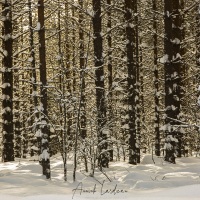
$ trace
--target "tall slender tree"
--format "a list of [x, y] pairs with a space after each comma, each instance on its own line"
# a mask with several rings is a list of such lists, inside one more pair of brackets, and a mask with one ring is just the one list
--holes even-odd
[[153, 58], [154, 66], [154, 91], [155, 89], [154, 93], [155, 111], [155, 117], [154, 121], [155, 131], [155, 154], [158, 156], [160, 156], [160, 131], [159, 126], [160, 122], [159, 105], [159, 81], [158, 64], [158, 40], [157, 36], [158, 32], [157, 27], [157, 0], [152, 0], [153, 16], [153, 44], [154, 60]]
[[103, 63], [104, 65], [103, 56], [103, 41], [101, 32], [102, 30], [102, 26], [101, 5], [101, 0], [93, 0], [93, 9], [94, 13], [93, 20], [93, 25], [94, 37], [93, 41], [94, 45], [94, 52], [95, 72], [95, 76], [96, 96], [97, 118], [97, 128], [99, 147], [99, 153], [100, 151], [99, 158], [99, 166], [102, 167], [108, 167], [108, 159], [106, 151], [108, 145], [107, 142], [108, 134], [107, 136], [107, 131], [105, 131], [106, 121], [106, 108], [105, 99], [104, 78], [104, 74]]
[[139, 15], [140, 15], [138, 11], [138, 2], [134, 2], [134, 15], [135, 33], [135, 51], [136, 69], [136, 80], [135, 97], [135, 111], [136, 119], [135, 117], [136, 133], [136, 143], [137, 159], [137, 163], [140, 163], [140, 149], [141, 127], [141, 123], [140, 114], [141, 116], [140, 110], [141, 112], [140, 105], [140, 71], [139, 46]]
[[200, 113], [199, 115], [200, 111], [200, 1], [198, 5], [197, 3], [196, 10], [196, 63], [198, 75], [197, 76], [198, 91], [197, 95], [198, 101], [197, 100], [198, 104], [197, 104], [198, 106], [198, 111], [199, 109], [198, 118], [198, 123], [200, 120]]
[[[107, 28], [108, 34], [107, 32], [107, 36], [108, 54], [107, 52], [108, 57], [108, 61], [107, 65], [108, 69], [108, 91], [109, 89], [108, 98], [108, 120], [110, 123], [110, 130], [111, 134], [109, 135], [114, 135], [112, 134], [113, 130], [113, 126], [112, 124], [113, 116], [113, 110], [112, 103], [113, 93], [112, 89], [113, 81], [113, 72], [112, 55], [112, 37], [111, 30], [112, 26], [111, 11], [112, 6], [111, 4], [111, 0], [107, 0]], [[114, 160], [113, 159], [113, 148], [111, 143], [111, 141], [109, 146], [110, 148], [109, 153], [110, 151], [110, 161]]]
[[[30, 110], [35, 113], [34, 116], [34, 121], [35, 125], [33, 131], [33, 132], [37, 132], [38, 128], [37, 122], [39, 119], [39, 113], [37, 110], [38, 103], [37, 86], [37, 80], [36, 65], [35, 54], [34, 35], [33, 22], [33, 18], [32, 14], [33, 10], [32, 1], [30, 0], [28, 0], [28, 6], [29, 10], [28, 10], [29, 28], [29, 59], [31, 71], [30, 70], [31, 87], [31, 92], [33, 99], [30, 100], [33, 101], [33, 109]], [[37, 146], [36, 143], [37, 142], [35, 138], [33, 137], [29, 140], [31, 140], [31, 147], [36, 146]], [[35, 155], [34, 154], [34, 152], [32, 149], [31, 151], [31, 156]], [[39, 155], [39, 152], [38, 153]]]
[[137, 66], [136, 62], [135, 53], [136, 44], [135, 37], [136, 31], [133, 25], [134, 23], [134, 15], [135, 7], [133, 6], [137, 6], [137, 0], [125, 0], [125, 4], [124, 6], [125, 10], [126, 30], [127, 45], [126, 43], [127, 58], [128, 82], [128, 104], [129, 124], [129, 135], [128, 139], [129, 153], [129, 163], [132, 164], [137, 164], [137, 156], [136, 135], [136, 122], [135, 103], [135, 99], [136, 95], [135, 94], [137, 78], [136, 76], [137, 74]]
[[79, 0], [79, 4], [81, 8], [81, 10], [79, 10], [79, 40], [80, 62], [80, 67], [81, 71], [80, 75], [81, 79], [81, 91], [82, 89], [81, 95], [82, 93], [81, 100], [81, 105], [80, 122], [81, 136], [84, 140], [85, 138], [87, 133], [86, 128], [86, 104], [85, 89], [86, 85], [85, 84], [85, 67], [86, 62], [85, 57], [84, 38], [84, 33], [82, 23], [83, 25], [83, 15], [82, 11], [83, 7], [83, 0]]
[[6, 1], [2, 1], [2, 25], [3, 23], [2, 32], [2, 56], [3, 54], [2, 64], [3, 68], [2, 72], [2, 97], [3, 95], [2, 104], [2, 121], [3, 143], [3, 149], [2, 160], [5, 162], [10, 161], [14, 161], [14, 145], [13, 141], [14, 137], [13, 128], [13, 69], [12, 71], [13, 63], [13, 47], [12, 30], [13, 32], [12, 25], [12, 9], [11, 11], [12, 5], [11, 0], [4, 0]]
[[[14, 122], [14, 135], [15, 143], [14, 147], [15, 151], [15, 157], [19, 158], [21, 157], [22, 149], [22, 136], [21, 132], [20, 113], [20, 98], [19, 81], [20, 77], [19, 79], [20, 74], [18, 64], [19, 66], [18, 60], [19, 56], [17, 52], [18, 52], [20, 47], [19, 46], [20, 40], [19, 38], [15, 38], [15, 39], [13, 42], [13, 55], [15, 54], [15, 56], [13, 56], [13, 63], [14, 68], [13, 72], [13, 86], [14, 84], [13, 91], [13, 96], [15, 100], [13, 102], [13, 106], [14, 110], [13, 114]], [[13, 21], [13, 35], [17, 35], [20, 31], [20, 29], [19, 29], [21, 22], [20, 24], [19, 18], [18, 18]], [[14, 7], [13, 5], [13, 9], [16, 9], [15, 5]], [[14, 16], [14, 14], [12, 11], [12, 15]]]
[[165, 54], [163, 59], [165, 66], [165, 103], [166, 109], [165, 107], [166, 117], [165, 121], [166, 133], [166, 145], [165, 143], [166, 151], [165, 160], [175, 163], [175, 155], [177, 148], [177, 143], [181, 141], [181, 135], [177, 128], [177, 125], [180, 125], [180, 120], [181, 98], [181, 89], [180, 84], [181, 80], [181, 76], [180, 72], [182, 64], [182, 58], [180, 49], [181, 41], [181, 31], [180, 8], [180, 1], [165, 0], [164, 3], [165, 16], [164, 20], [165, 28], [165, 33], [164, 48]]
[[41, 157], [42, 161], [43, 173], [46, 177], [48, 180], [51, 176], [50, 171], [50, 162], [49, 145], [50, 133], [48, 123], [48, 111], [47, 86], [47, 77], [46, 60], [45, 39], [45, 35], [44, 14], [44, 0], [38, 0], [38, 17], [37, 30], [39, 34], [39, 57], [40, 65], [39, 63], [41, 88], [40, 87], [41, 103], [40, 109], [41, 113], [41, 123], [40, 127], [41, 141]]

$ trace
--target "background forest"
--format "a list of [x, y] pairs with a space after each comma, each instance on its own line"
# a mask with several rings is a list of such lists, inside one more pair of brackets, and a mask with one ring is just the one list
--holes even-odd
[[1, 40], [1, 100], [1, 141], [0, 152], [3, 162], [12, 161], [16, 158], [30, 158], [36, 155], [43, 169], [43, 173], [47, 179], [51, 177], [50, 157], [58, 153], [62, 155], [64, 167], [64, 179], [67, 180], [67, 159], [73, 160], [73, 178], [76, 179], [77, 165], [83, 165], [86, 172], [93, 176], [97, 167], [104, 174], [104, 168], [109, 168], [109, 162], [122, 160], [134, 165], [140, 162], [141, 154], [150, 153], [160, 156], [164, 156], [165, 160], [175, 164], [175, 158], [187, 155], [194, 155], [200, 148], [199, 122], [200, 88], [200, 78], [199, 74], [200, 60], [200, 0], [64, 0], [1, 0], [1, 27], [2, 31]]

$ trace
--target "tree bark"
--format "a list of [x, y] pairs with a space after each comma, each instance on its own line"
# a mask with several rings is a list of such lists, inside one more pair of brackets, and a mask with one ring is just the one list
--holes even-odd
[[104, 63], [102, 54], [103, 52], [103, 45], [102, 43], [103, 41], [101, 33], [102, 29], [101, 8], [101, 0], [93, 0], [93, 9], [94, 13], [93, 20], [93, 25], [94, 37], [93, 41], [94, 45], [94, 49], [95, 75], [96, 97], [97, 117], [97, 130], [99, 146], [100, 157], [99, 158], [99, 166], [102, 167], [108, 167], [109, 158], [108, 157], [107, 152], [103, 153], [107, 148], [108, 144], [107, 143], [107, 134], [104, 130], [106, 123], [106, 110], [105, 99], [104, 78], [104, 72], [103, 65]]
[[[112, 90], [113, 80], [113, 73], [112, 56], [112, 39], [111, 30], [112, 26], [111, 13], [111, 0], [107, 0], [107, 7], [108, 5], [107, 12], [107, 18], [108, 16], [107, 23], [107, 31], [108, 31], [107, 35], [108, 53], [108, 66], [107, 64], [108, 70], [108, 92], [109, 90], [108, 97], [108, 120], [110, 124], [110, 141], [113, 134], [113, 109], [112, 105], [113, 101], [112, 102], [113, 94]], [[113, 161], [113, 145], [111, 140], [109, 143], [109, 145], [110, 151], [109, 149], [110, 157], [110, 161]]]
[[165, 31], [164, 50], [165, 54], [164, 58], [165, 70], [165, 104], [166, 108], [165, 109], [166, 117], [165, 121], [166, 133], [166, 145], [165, 143], [166, 151], [165, 160], [170, 162], [175, 163], [175, 154], [178, 147], [177, 143], [181, 141], [181, 134], [179, 130], [178, 131], [176, 125], [180, 125], [180, 116], [181, 94], [181, 89], [180, 85], [181, 81], [181, 76], [180, 72], [182, 65], [182, 58], [180, 46], [181, 42], [181, 29], [180, 10], [180, 6], [179, 1], [165, 0], [164, 4], [165, 10], [165, 18], [164, 22], [165, 26]]
[[2, 94], [3, 98], [2, 103], [2, 122], [3, 142], [3, 149], [2, 160], [5, 162], [10, 161], [14, 161], [14, 145], [13, 141], [14, 137], [13, 128], [13, 73], [12, 69], [13, 65], [13, 52], [12, 25], [12, 21], [11, 0], [6, 0], [2, 2], [2, 26], [3, 24], [2, 31], [2, 43], [3, 55], [2, 64], [4, 71], [3, 69], [2, 78]]
[[127, 57], [128, 83], [128, 104], [129, 124], [129, 134], [128, 138], [129, 154], [129, 163], [132, 164], [137, 164], [137, 157], [136, 136], [136, 123], [135, 125], [136, 120], [135, 105], [136, 107], [135, 99], [136, 95], [135, 94], [137, 78], [136, 76], [137, 72], [137, 66], [136, 61], [134, 58], [136, 44], [135, 37], [136, 31], [134, 27], [133, 26], [134, 22], [133, 19], [134, 7], [137, 3], [137, 0], [125, 0], [125, 10], [126, 30], [127, 43], [126, 45]]
[[[33, 22], [32, 11], [32, 1], [30, 0], [28, 0], [28, 4], [29, 10], [28, 14], [29, 18], [29, 40], [30, 50], [29, 48], [30, 56], [30, 64], [31, 70], [30, 74], [31, 82], [31, 90], [33, 106], [33, 109], [30, 110], [33, 112], [35, 112], [33, 122], [35, 125], [32, 131], [36, 133], [38, 129], [37, 121], [39, 120], [39, 113], [37, 110], [38, 103], [37, 90], [37, 78], [35, 62], [35, 53], [34, 38], [33, 25], [32, 20]], [[30, 137], [31, 143], [31, 147], [33, 146], [37, 146], [37, 141], [33, 136], [31, 139]], [[31, 150], [31, 156], [34, 156], [34, 150]], [[39, 151], [38, 150], [38, 155], [40, 155]]]
[[50, 162], [49, 147], [50, 133], [48, 125], [48, 113], [47, 109], [48, 107], [47, 90], [46, 85], [47, 87], [47, 81], [46, 60], [45, 39], [44, 13], [44, 0], [38, 0], [38, 22], [37, 26], [39, 35], [39, 57], [40, 65], [39, 63], [41, 88], [40, 87], [41, 103], [40, 109], [41, 111], [41, 123], [40, 127], [41, 133], [41, 156], [42, 160], [43, 174], [46, 175], [47, 180], [51, 177], [50, 172]]
[[158, 46], [157, 29], [157, 19], [156, 15], [157, 9], [157, 0], [152, 0], [153, 14], [153, 32], [154, 30], [153, 39], [154, 59], [154, 88], [155, 92], [154, 93], [155, 111], [155, 118], [154, 122], [155, 132], [155, 152], [156, 156], [160, 156], [160, 131], [159, 127], [160, 123], [159, 104], [159, 81], [158, 64]]

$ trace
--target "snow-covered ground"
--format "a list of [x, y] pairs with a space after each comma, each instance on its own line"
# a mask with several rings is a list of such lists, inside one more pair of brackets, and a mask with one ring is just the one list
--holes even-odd
[[14, 162], [2, 163], [0, 161], [0, 200], [48, 200], [64, 200], [73, 199], [77, 200], [84, 199], [131, 199], [135, 200], [158, 199], [182, 199], [200, 199], [200, 157], [185, 157], [176, 159], [177, 164], [171, 164], [164, 162], [162, 158], [158, 158], [154, 157], [155, 163], [153, 163], [151, 155], [145, 155], [142, 160], [141, 164], [136, 166], [130, 165], [124, 162], [112, 162], [109, 169], [105, 169], [105, 175], [98, 171], [95, 172], [95, 176], [94, 179], [84, 172], [84, 169], [79, 166], [77, 173], [77, 181], [73, 184], [72, 175], [73, 166], [72, 162], [68, 162], [68, 182], [63, 182], [63, 166], [62, 161], [59, 156], [56, 156], [51, 159], [51, 170], [52, 180], [46, 180], [45, 176], [41, 175], [41, 166], [36, 162], [22, 159]]

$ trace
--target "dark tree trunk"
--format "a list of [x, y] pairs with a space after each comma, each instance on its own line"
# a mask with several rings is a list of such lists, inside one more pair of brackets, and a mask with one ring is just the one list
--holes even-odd
[[[173, 66], [175, 70], [175, 72], [177, 71], [179, 78], [174, 80], [173, 83], [173, 88], [174, 96], [175, 94], [178, 98], [178, 100], [174, 102], [176, 107], [176, 119], [181, 120], [181, 118], [179, 115], [181, 111], [181, 106], [183, 94], [183, 89], [182, 84], [183, 76], [182, 78], [183, 73], [180, 71], [183, 70], [183, 62], [181, 45], [182, 39], [182, 21], [181, 10], [181, 6], [180, 4], [181, 0], [177, 1], [173, 1], [173, 16], [174, 14], [173, 21], [172, 31], [173, 33], [173, 38], [172, 38], [174, 42], [173, 43]], [[176, 149], [177, 153], [176, 151], [178, 157], [181, 157], [182, 135], [183, 136], [179, 129], [176, 131], [174, 131], [175, 135], [175, 136], [178, 140], [178, 143]], [[174, 122], [178, 125], [181, 123]], [[176, 87], [177, 84], [177, 89]]]
[[[81, 84], [80, 89], [81, 90], [80, 95], [81, 93], [80, 100], [80, 133], [84, 143], [84, 141], [87, 135], [87, 126], [86, 128], [87, 123], [86, 112], [86, 104], [85, 87], [86, 89], [85, 80], [85, 74], [86, 60], [85, 53], [84, 40], [83, 21], [84, 17], [81, 9], [80, 11], [79, 9], [79, 42], [80, 54], [79, 52], [80, 58], [80, 71], [81, 69], [80, 76], [80, 80]], [[87, 173], [88, 171], [87, 158], [85, 152], [86, 154], [85, 148], [83, 148], [84, 157], [85, 165], [85, 169]], [[81, 8], [82, 9], [84, 9], [83, 4], [84, 1], [83, 0], [79, 0], [79, 4]]]
[[[72, 63], [73, 79], [73, 85], [72, 83], [73, 89], [73, 93], [77, 92], [76, 91], [76, 83], [77, 85], [76, 80], [76, 37], [75, 33], [76, 33], [75, 27], [75, 23], [73, 19], [72, 22], [72, 43], [73, 41], [72, 46]], [[75, 8], [76, 7], [72, 6], [72, 17], [75, 18]], [[72, 0], [72, 3], [74, 3], [74, 0]]]
[[[14, 102], [13, 100], [13, 107], [15, 111], [14, 113], [13, 111], [14, 125], [14, 139], [15, 143], [14, 147], [15, 155], [16, 158], [21, 158], [22, 148], [22, 136], [20, 128], [21, 128], [20, 117], [20, 102], [19, 83], [19, 77], [20, 75], [18, 67], [15, 67], [13, 77], [13, 96], [15, 100]], [[20, 24], [19, 23], [19, 19], [15, 19], [13, 23], [13, 35], [17, 35], [20, 31], [19, 28]], [[13, 52], [18, 52], [19, 45], [20, 42], [19, 38], [16, 38], [13, 42]], [[13, 57], [13, 65], [16, 66], [17, 66], [19, 57], [18, 53]], [[14, 5], [13, 8], [14, 9], [15, 9]]]
[[109, 158], [108, 157], [107, 153], [101, 153], [105, 151], [107, 148], [108, 144], [107, 143], [107, 135], [104, 131], [103, 129], [105, 128], [106, 122], [106, 110], [105, 99], [104, 80], [104, 76], [103, 63], [104, 65], [103, 59], [102, 52], [103, 54], [102, 38], [101, 33], [102, 29], [101, 8], [101, 0], [93, 0], [93, 7], [94, 13], [93, 22], [94, 40], [93, 38], [94, 46], [94, 56], [95, 68], [95, 73], [96, 79], [95, 77], [96, 95], [97, 116], [97, 131], [99, 143], [102, 143], [99, 147], [100, 156], [99, 159], [99, 163], [100, 167], [108, 167]]
[[[108, 121], [110, 124], [110, 128], [111, 134], [109, 135], [114, 135], [112, 134], [113, 130], [113, 122], [112, 124], [113, 119], [113, 115], [112, 100], [113, 95], [112, 90], [113, 78], [112, 55], [112, 43], [111, 30], [112, 26], [111, 15], [111, 0], [107, 0], [107, 7], [108, 5], [107, 12], [107, 18], [108, 16], [107, 23], [107, 28], [108, 32], [107, 34], [108, 52], [108, 91], [109, 89], [108, 98]], [[110, 161], [113, 161], [113, 146], [111, 142], [110, 142], [109, 146], [110, 150], [109, 149], [110, 157]]]
[[[81, 71], [80, 75], [81, 83], [81, 103], [80, 123], [80, 127], [81, 133], [80, 133], [82, 138], [85, 139], [87, 133], [86, 128], [86, 107], [85, 90], [85, 71], [84, 73], [85, 67], [85, 62], [86, 62], [85, 58], [84, 41], [83, 23], [83, 15], [81, 9], [79, 12], [79, 36], [80, 60], [80, 67]], [[82, 9], [83, 9], [83, 0], [79, 0], [79, 4]]]
[[137, 70], [137, 66], [136, 61], [134, 58], [136, 44], [135, 37], [136, 31], [134, 27], [133, 26], [134, 22], [133, 20], [134, 6], [136, 6], [137, 2], [137, 0], [125, 0], [125, 11], [126, 29], [127, 45], [126, 43], [127, 59], [128, 80], [128, 99], [129, 129], [128, 143], [129, 149], [129, 163], [132, 164], [137, 164], [137, 157], [136, 136], [136, 123], [135, 125], [136, 120], [135, 105], [136, 107], [135, 100], [135, 96], [136, 98], [135, 92], [136, 88], [137, 76], [136, 78]]
[[[140, 45], [139, 51], [140, 53], [139, 54], [140, 70], [140, 96], [141, 108], [140, 112], [141, 126], [140, 141], [140, 145], [144, 152], [146, 151], [145, 140], [145, 128], [146, 130], [145, 123], [145, 112], [144, 95], [144, 83], [143, 66], [143, 51], [141, 46]], [[142, 43], [142, 39], [140, 39], [140, 44]]]
[[[181, 91], [180, 84], [181, 80], [181, 76], [180, 72], [182, 65], [182, 60], [180, 47], [181, 39], [181, 29], [180, 10], [180, 6], [179, 1], [165, 0], [164, 5], [165, 3], [165, 21], [164, 19], [165, 27], [165, 31], [164, 50], [165, 54], [164, 58], [165, 70], [165, 103], [166, 109], [165, 107], [166, 117], [165, 121], [166, 133], [166, 151], [165, 160], [170, 162], [175, 163], [175, 157], [177, 147], [179, 151], [179, 148], [177, 144], [181, 142], [181, 133], [177, 130], [177, 125], [180, 125], [180, 117]], [[178, 150], [178, 154], [180, 153]]]
[[48, 124], [47, 99], [47, 87], [46, 89], [47, 83], [46, 60], [45, 41], [45, 36], [44, 15], [44, 2], [43, 0], [39, 0], [38, 3], [38, 23], [37, 28], [38, 26], [39, 40], [39, 59], [40, 63], [39, 67], [40, 71], [40, 78], [41, 86], [40, 90], [41, 100], [41, 124], [40, 128], [41, 132], [41, 156], [42, 160], [43, 174], [46, 175], [46, 178], [49, 179], [51, 175], [50, 174], [50, 165], [49, 144], [50, 134]]
[[160, 156], [160, 131], [159, 127], [160, 123], [159, 106], [159, 81], [158, 64], [158, 46], [157, 29], [157, 14], [156, 16], [157, 8], [157, 0], [152, 0], [153, 8], [153, 32], [154, 30], [153, 39], [154, 59], [154, 88], [155, 92], [154, 93], [155, 111], [154, 128], [155, 126], [155, 152], [156, 156]]
[[133, 4], [134, 8], [135, 18], [134, 16], [135, 23], [135, 50], [136, 68], [136, 81], [135, 98], [135, 107], [136, 119], [135, 123], [136, 127], [136, 143], [137, 159], [137, 163], [140, 163], [140, 143], [141, 133], [140, 114], [141, 114], [140, 111], [140, 67], [139, 50], [139, 22], [138, 17], [139, 15], [138, 10], [137, 1]]
[[13, 141], [14, 137], [13, 128], [13, 74], [12, 70], [13, 64], [13, 49], [12, 28], [12, 23], [11, 0], [7, 0], [2, 2], [2, 39], [2, 47], [3, 53], [2, 64], [4, 71], [3, 69], [2, 78], [2, 94], [3, 98], [2, 103], [2, 121], [3, 143], [3, 149], [2, 160], [5, 162], [10, 161], [14, 161], [14, 145]]
[[[197, 5], [196, 13], [197, 11], [196, 18], [196, 61], [198, 73], [198, 81], [197, 79], [199, 86], [200, 84], [200, 2], [199, 5]], [[200, 104], [200, 95], [199, 97], [199, 106]], [[200, 86], [198, 90], [200, 93]]]
[[[196, 7], [196, 59], [197, 73], [197, 77], [198, 91], [197, 95], [198, 101], [197, 99], [199, 109], [197, 110], [200, 111], [200, 2]], [[200, 117], [200, 116], [198, 113], [198, 121]], [[198, 131], [200, 132], [199, 128]]]

